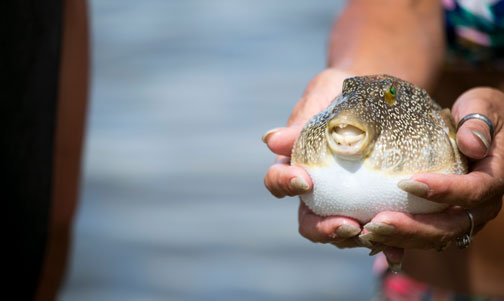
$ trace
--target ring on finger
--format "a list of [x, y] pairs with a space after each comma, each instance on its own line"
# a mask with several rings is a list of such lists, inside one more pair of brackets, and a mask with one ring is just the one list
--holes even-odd
[[465, 209], [465, 211], [470, 221], [470, 228], [469, 232], [463, 235], [456, 238], [456, 244], [459, 249], [464, 249], [468, 247], [471, 242], [474, 229], [474, 221], [472, 213], [467, 209]]
[[490, 140], [492, 140], [494, 135], [494, 126], [492, 122], [489, 118], [482, 114], [477, 113], [473, 113], [465, 116], [460, 120], [457, 126], [456, 131], [468, 120], [471, 119], [478, 119], [484, 122], [488, 125], [490, 134]]

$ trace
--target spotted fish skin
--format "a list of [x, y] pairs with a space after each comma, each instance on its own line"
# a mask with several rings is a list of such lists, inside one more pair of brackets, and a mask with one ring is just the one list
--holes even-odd
[[312, 176], [313, 190], [300, 196], [302, 201], [315, 213], [322, 216], [337, 215], [352, 217], [361, 222], [368, 221], [381, 211], [400, 211], [412, 214], [438, 212], [446, 208], [446, 204], [432, 202], [407, 193], [397, 186], [398, 182], [418, 173], [427, 173], [462, 174], [467, 173], [467, 162], [456, 146], [454, 122], [448, 109], [443, 109], [429, 96], [425, 90], [400, 79], [384, 74], [349, 78], [344, 81], [342, 92], [327, 108], [310, 119], [303, 128], [294, 145], [291, 157], [291, 164], [302, 167]]
[[[459, 152], [455, 142], [455, 133], [454, 122], [448, 109], [442, 109], [428, 94], [425, 90], [398, 78], [382, 74], [349, 78], [344, 81], [342, 92], [327, 108], [312, 118], [304, 127], [294, 146], [292, 154], [292, 162], [296, 165], [324, 165], [328, 156], [332, 155], [327, 143], [327, 127], [330, 120], [341, 114], [350, 114], [372, 132], [373, 137], [362, 160], [369, 167], [381, 172], [400, 173], [440, 172], [454, 174], [462, 174], [467, 172], [467, 164], [465, 159]], [[390, 104], [385, 101], [385, 94], [392, 86], [396, 89], [395, 103]]]

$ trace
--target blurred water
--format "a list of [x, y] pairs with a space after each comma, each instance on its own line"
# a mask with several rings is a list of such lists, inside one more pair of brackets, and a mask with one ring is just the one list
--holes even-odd
[[330, 246], [310, 243], [297, 234], [297, 199], [274, 199], [263, 186], [263, 175], [274, 158], [259, 139], [267, 129], [283, 125], [308, 81], [324, 67], [327, 35], [333, 18], [341, 7], [342, 1], [202, 1], [141, 1], [91, 1], [93, 40], [93, 82], [81, 202], [75, 226], [71, 266], [60, 298], [65, 300], [367, 300], [374, 288], [370, 259], [364, 250], [342, 251]]

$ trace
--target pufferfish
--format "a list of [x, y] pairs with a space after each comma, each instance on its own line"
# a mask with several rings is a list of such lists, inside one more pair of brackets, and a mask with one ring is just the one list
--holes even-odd
[[398, 182], [418, 173], [467, 174], [467, 162], [456, 146], [454, 121], [448, 109], [442, 109], [428, 94], [425, 90], [401, 79], [386, 75], [373, 75], [344, 79], [342, 91], [327, 108], [313, 117], [306, 123], [294, 145], [291, 157], [291, 164], [304, 168], [309, 174], [313, 182], [313, 190], [300, 196], [303, 202], [316, 214], [322, 216], [340, 215], [350, 217], [364, 223], [370, 220], [378, 213], [384, 211], [397, 211], [415, 214], [439, 212], [445, 209], [447, 205], [430, 201], [405, 192], [397, 186]]

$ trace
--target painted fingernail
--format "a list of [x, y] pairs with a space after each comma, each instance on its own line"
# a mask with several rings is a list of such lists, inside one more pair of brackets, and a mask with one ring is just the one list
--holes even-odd
[[359, 238], [371, 241], [372, 240], [376, 237], [375, 236], [373, 233], [365, 233], [367, 234], [363, 234], [359, 235]]
[[363, 226], [365, 229], [370, 232], [382, 235], [388, 235], [393, 233], [397, 230], [394, 226], [378, 222], [371, 222]]
[[355, 226], [347, 224], [343, 224], [337, 228], [336, 233], [340, 238], [349, 238], [355, 236], [360, 233], [360, 231], [362, 230]]
[[370, 241], [366, 239], [363, 239], [359, 237], [357, 237], [355, 238], [358, 245], [371, 249], [373, 248], [373, 243]]
[[402, 264], [399, 262], [400, 263], [391, 262], [387, 257], [387, 263], [388, 261], [389, 268], [392, 272], [396, 274], [400, 272], [402, 268]]
[[293, 190], [300, 192], [305, 192], [309, 190], [309, 186], [307, 182], [301, 177], [298, 176], [293, 178], [290, 181], [290, 185]]
[[382, 246], [380, 246], [372, 248], [370, 253], [368, 254], [369, 256], [373, 256], [381, 252], [386, 247]]
[[423, 183], [413, 180], [407, 179], [403, 179], [398, 182], [397, 185], [399, 188], [407, 192], [420, 197], [426, 197], [428, 193], [429, 189], [429, 187], [427, 184]]
[[266, 132], [262, 137], [263, 138], [261, 138], [264, 143], [267, 143], [269, 137], [273, 134], [279, 131], [280, 128], [276, 128], [272, 129]]
[[373, 248], [373, 244], [372, 240], [375, 238], [373, 233], [367, 233], [365, 234], [359, 235], [358, 240], [360, 244], [364, 246], [369, 248]]
[[486, 137], [480, 132], [476, 130], [471, 130], [474, 135], [478, 138], [480, 139], [480, 140], [484, 145], [487, 151], [490, 145], [490, 144]]

